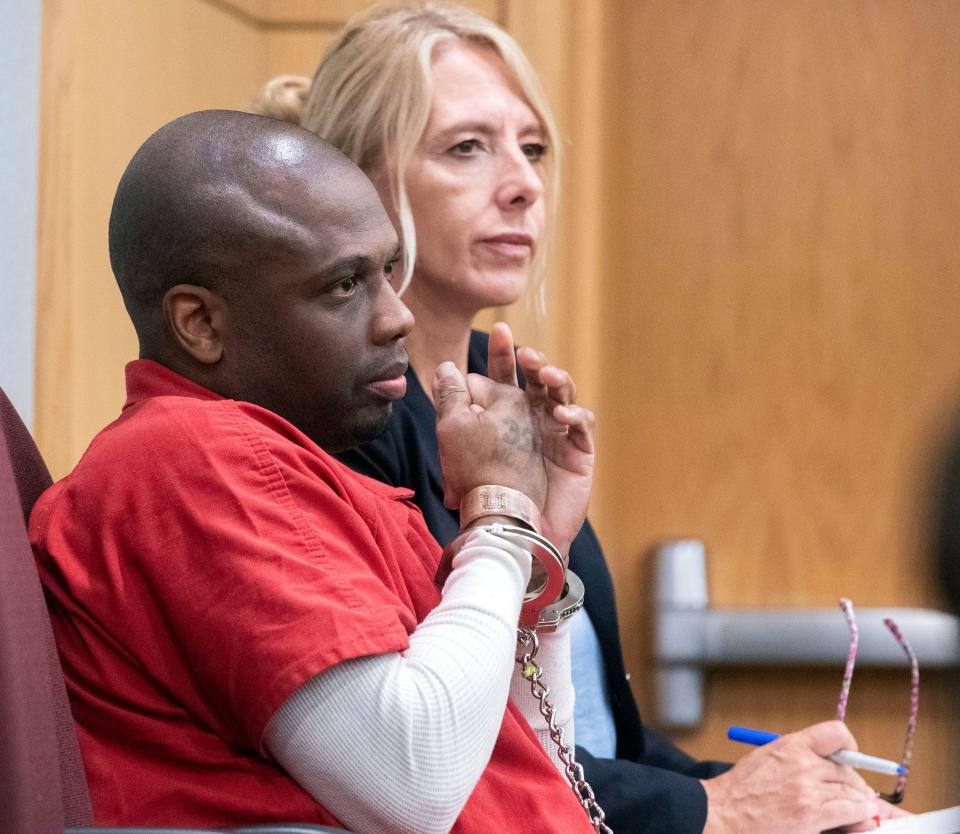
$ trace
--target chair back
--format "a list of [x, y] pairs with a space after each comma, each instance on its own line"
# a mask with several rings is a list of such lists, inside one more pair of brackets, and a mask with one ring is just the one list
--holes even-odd
[[6, 395], [0, 389], [0, 752], [0, 830], [15, 832], [61, 832], [66, 827], [92, 824], [92, 812], [64, 680], [39, 579], [25, 524], [35, 501], [52, 479], [30, 435]]
[[27, 522], [34, 503], [42, 492], [53, 483], [48, 470], [32, 437], [5, 393], [0, 388], [0, 433], [5, 441], [25, 522]]

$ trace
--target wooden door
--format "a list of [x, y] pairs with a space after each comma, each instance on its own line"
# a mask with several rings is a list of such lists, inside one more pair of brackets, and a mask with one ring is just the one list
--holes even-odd
[[[960, 145], [960, 3], [706, 0], [699, 2], [622, 2], [605, 37], [616, 57], [606, 78], [604, 257], [592, 279], [604, 342], [600, 366], [603, 452], [596, 514], [616, 575], [626, 650], [638, 693], [650, 708], [645, 662], [649, 625], [638, 599], [648, 581], [649, 546], [661, 536], [694, 535], [707, 542], [712, 604], [726, 606], [832, 606], [845, 594], [861, 606], [936, 605], [938, 600], [926, 556], [927, 500], [941, 442], [960, 393]], [[732, 722], [785, 731], [833, 716], [843, 658], [833, 668], [827, 671], [745, 670], [711, 675], [705, 726], [683, 743], [703, 756], [730, 758], [743, 752], [723, 739]], [[919, 809], [960, 801], [958, 702], [942, 674], [924, 674], [921, 722], [909, 800]], [[848, 720], [865, 750], [895, 758], [900, 751], [908, 703], [907, 674], [893, 671], [857, 675]]]

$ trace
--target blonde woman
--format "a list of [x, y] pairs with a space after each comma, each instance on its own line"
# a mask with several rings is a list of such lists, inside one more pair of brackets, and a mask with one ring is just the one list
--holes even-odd
[[[353, 20], [325, 54], [312, 80], [284, 75], [266, 86], [258, 110], [303, 125], [334, 144], [368, 173], [401, 234], [406, 260], [397, 284], [417, 323], [406, 341], [410, 362], [407, 391], [385, 435], [341, 457], [354, 468], [393, 485], [411, 487], [432, 533], [444, 544], [459, 532], [458, 513], [444, 507], [430, 381], [438, 364], [451, 359], [461, 371], [486, 373], [487, 336], [470, 328], [480, 310], [512, 304], [525, 294], [540, 303], [544, 270], [559, 191], [559, 138], [537, 75], [513, 39], [487, 19], [464, 8], [427, 2], [379, 5]], [[612, 584], [597, 538], [587, 522], [570, 549], [570, 566], [586, 584], [585, 611], [574, 619], [572, 632], [577, 757], [616, 832], [816, 832], [865, 819], [875, 796], [854, 772], [825, 762], [819, 755], [851, 742], [841, 725], [821, 725], [787, 737], [796, 754], [785, 761], [770, 750], [754, 752], [736, 767], [693, 760], [642, 724], [626, 678], [619, 642]], [[543, 739], [545, 732], [535, 719], [532, 726]]]

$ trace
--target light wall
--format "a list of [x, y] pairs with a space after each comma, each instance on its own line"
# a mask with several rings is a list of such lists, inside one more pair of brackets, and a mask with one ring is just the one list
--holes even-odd
[[0, 9], [0, 75], [5, 81], [0, 87], [0, 109], [5, 124], [0, 132], [0, 289], [0, 385], [28, 425], [32, 425], [34, 402], [33, 368], [34, 352], [38, 130], [40, 63], [40, 0], [1, 0]]
[[[709, 546], [711, 599], [722, 605], [832, 605], [844, 593], [861, 606], [938, 605], [926, 557], [927, 497], [941, 443], [953, 419], [960, 389], [960, 235], [960, 169], [955, 160], [960, 129], [960, 4], [946, 0], [779, 0], [662, 0], [505, 0], [479, 4], [514, 33], [540, 70], [558, 116], [567, 156], [561, 232], [551, 268], [548, 319], [540, 322], [518, 309], [503, 312], [524, 342], [536, 342], [576, 373], [582, 397], [600, 416], [600, 461], [592, 511], [616, 582], [626, 658], [646, 714], [652, 717], [647, 659], [649, 550], [660, 537], [697, 535]], [[44, 22], [38, 297], [37, 436], [54, 473], [66, 473], [97, 429], [113, 418], [123, 400], [122, 365], [137, 353], [106, 258], [106, 220], [115, 183], [137, 144], [169, 118], [199, 107], [244, 107], [263, 80], [280, 71], [311, 72], [319, 51], [357, 2], [330, 0], [46, 0]], [[741, 754], [722, 739], [727, 723], [786, 730], [829, 717], [835, 708], [842, 657], [834, 671], [743, 670], [710, 676], [705, 728], [682, 741], [694, 752], [723, 759]], [[920, 737], [910, 791], [915, 808], [959, 802], [960, 779], [950, 739], [960, 738], [955, 700], [942, 676], [925, 673]], [[864, 749], [895, 757], [906, 714], [906, 674], [861, 672], [856, 680], [849, 720]]]

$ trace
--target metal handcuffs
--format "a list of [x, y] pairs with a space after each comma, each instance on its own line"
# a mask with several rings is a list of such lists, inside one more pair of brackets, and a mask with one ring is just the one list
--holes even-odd
[[584, 586], [578, 576], [567, 568], [567, 558], [546, 538], [533, 530], [524, 527], [496, 522], [464, 530], [444, 548], [434, 581], [438, 588], [442, 588], [452, 569], [453, 558], [459, 551], [464, 539], [476, 530], [483, 530], [505, 539], [531, 553], [533, 560], [531, 575], [520, 612], [519, 626], [531, 628], [541, 632], [554, 632], [561, 623], [577, 612], [583, 606]]

